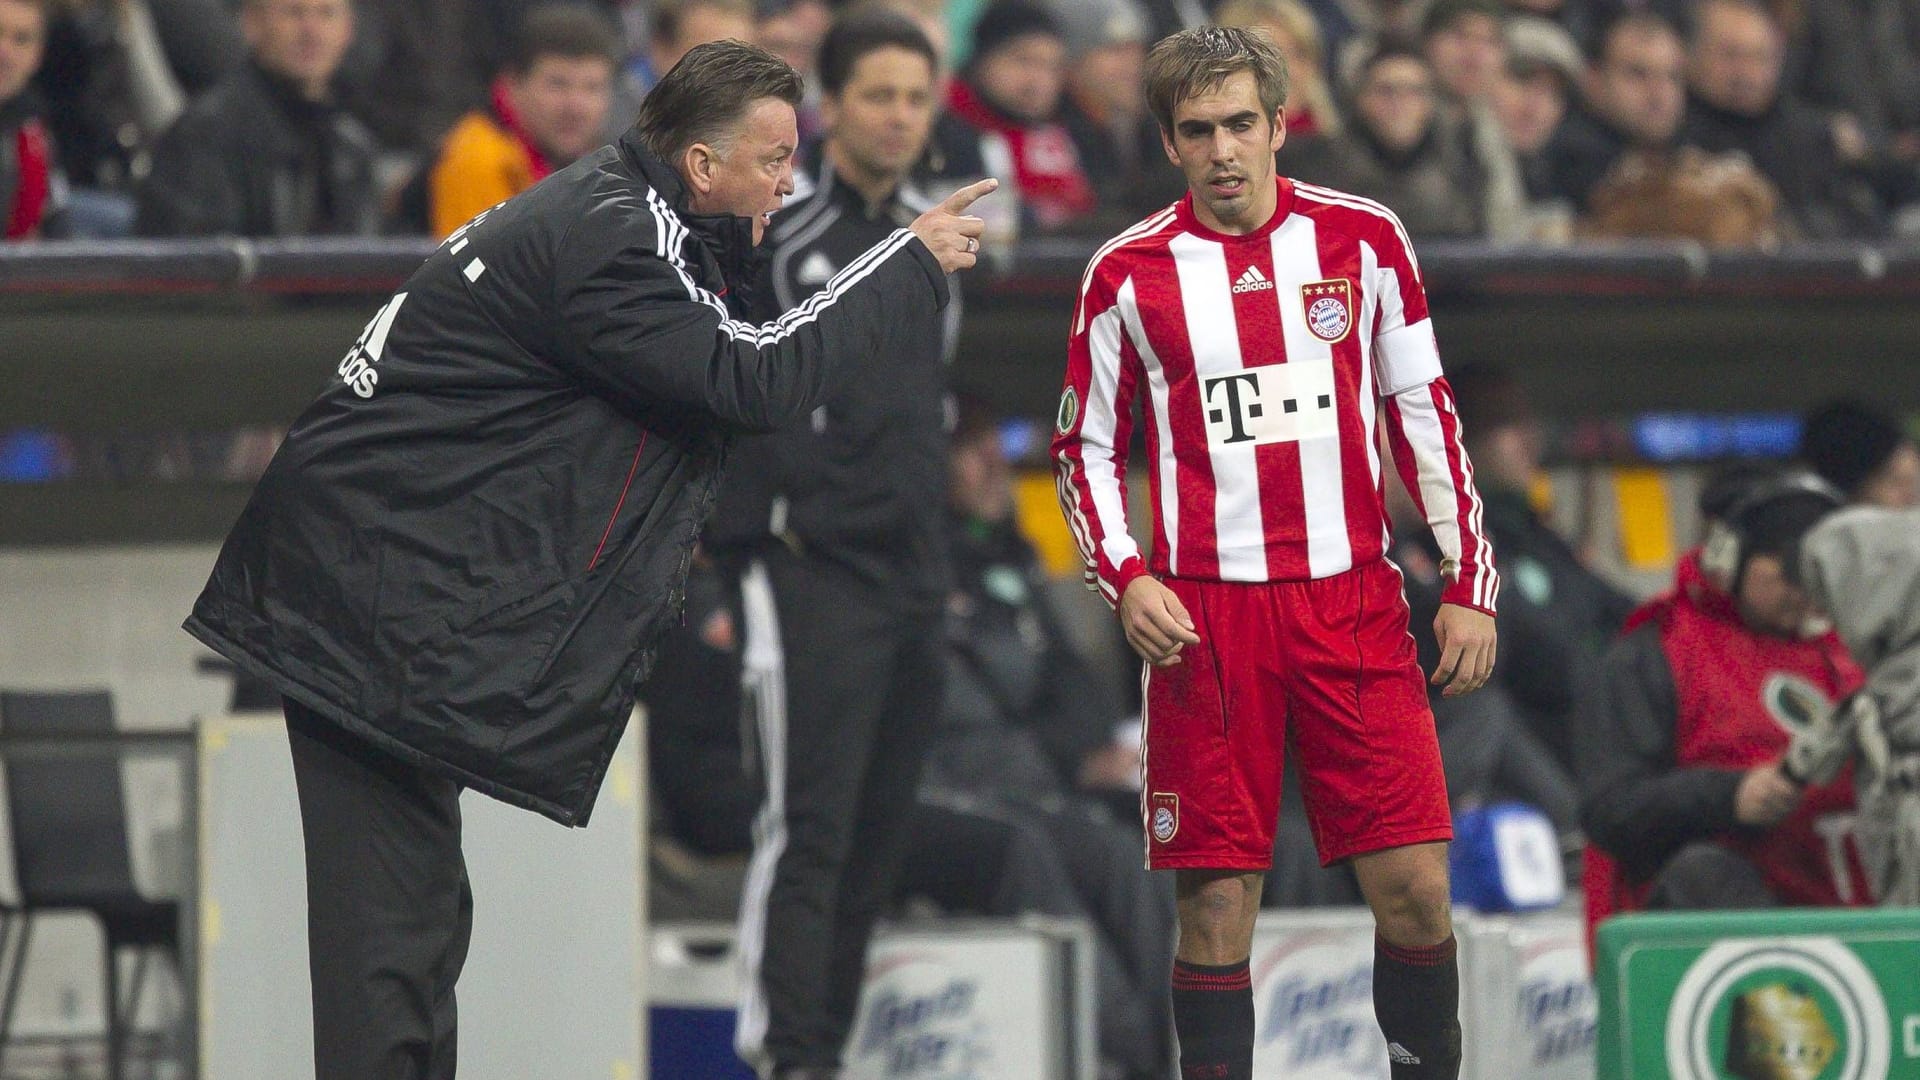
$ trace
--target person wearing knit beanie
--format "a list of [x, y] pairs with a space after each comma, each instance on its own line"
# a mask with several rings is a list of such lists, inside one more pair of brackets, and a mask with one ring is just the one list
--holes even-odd
[[1818, 407], [1806, 417], [1800, 454], [1814, 471], [1845, 494], [1852, 502], [1900, 508], [1920, 505], [1920, 453], [1911, 437], [1891, 418], [1854, 401], [1841, 399]]

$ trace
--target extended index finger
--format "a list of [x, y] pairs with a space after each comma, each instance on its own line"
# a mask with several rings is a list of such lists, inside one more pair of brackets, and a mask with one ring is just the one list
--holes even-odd
[[996, 178], [989, 177], [962, 188], [952, 194], [941, 204], [940, 209], [955, 214], [961, 214], [975, 201], [997, 189], [999, 182]]

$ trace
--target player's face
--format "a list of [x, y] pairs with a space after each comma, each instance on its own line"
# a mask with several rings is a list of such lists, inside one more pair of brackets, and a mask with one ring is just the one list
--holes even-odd
[[842, 167], [877, 182], [896, 183], [910, 170], [925, 148], [934, 117], [934, 70], [924, 55], [905, 48], [889, 46], [867, 53], [855, 63], [839, 95], [822, 99], [822, 118], [829, 133], [831, 158]]
[[730, 214], [751, 219], [754, 243], [759, 244], [772, 215], [793, 190], [792, 157], [798, 141], [796, 117], [792, 106], [776, 98], [763, 98], [749, 107], [735, 134], [716, 148], [700, 144], [689, 150], [683, 166], [690, 191], [689, 206], [697, 214]]
[[1177, 103], [1172, 113], [1173, 131], [1161, 133], [1168, 158], [1183, 171], [1193, 198], [1195, 212], [1208, 227], [1231, 234], [1247, 233], [1265, 224], [1274, 211], [1277, 198], [1274, 155], [1285, 140], [1285, 107], [1268, 114], [1261, 104], [1253, 73], [1236, 72], [1217, 86]]
[[521, 122], [534, 143], [561, 164], [570, 163], [600, 143], [602, 130], [612, 102], [613, 64], [603, 57], [566, 57], [549, 55], [537, 58], [523, 75], [510, 82], [514, 105]]

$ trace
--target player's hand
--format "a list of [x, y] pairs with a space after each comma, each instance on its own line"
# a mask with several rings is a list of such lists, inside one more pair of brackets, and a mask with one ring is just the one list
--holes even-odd
[[919, 216], [910, 226], [911, 231], [926, 245], [947, 273], [974, 267], [986, 225], [982, 219], [964, 214], [973, 202], [997, 189], [999, 180], [987, 178], [956, 191], [940, 204]]
[[1128, 642], [1143, 659], [1154, 666], [1167, 667], [1180, 663], [1179, 653], [1185, 646], [1200, 642], [1192, 619], [1175, 593], [1152, 576], [1144, 574], [1131, 581], [1122, 597], [1119, 612], [1120, 622]]
[[1441, 604], [1433, 626], [1440, 651], [1440, 659], [1431, 678], [1432, 685], [1445, 685], [1441, 695], [1448, 697], [1469, 693], [1481, 687], [1492, 674], [1496, 657], [1497, 633], [1493, 617], [1477, 610], [1454, 604]]
[[1775, 761], [1748, 770], [1742, 777], [1735, 792], [1735, 815], [1739, 823], [1755, 826], [1772, 826], [1791, 814], [1800, 801], [1803, 789], [1785, 775], [1781, 762]]

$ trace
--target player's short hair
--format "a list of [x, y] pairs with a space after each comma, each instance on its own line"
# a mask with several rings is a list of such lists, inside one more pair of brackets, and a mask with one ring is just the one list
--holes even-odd
[[598, 11], [576, 3], [547, 3], [529, 10], [522, 21], [508, 63], [508, 70], [517, 74], [526, 74], [541, 58], [552, 57], [568, 60], [583, 59], [604, 59], [610, 64], [618, 64], [621, 51], [619, 38], [613, 26]]
[[903, 49], [923, 57], [933, 72], [938, 73], [939, 62], [932, 44], [918, 25], [904, 15], [884, 8], [867, 7], [836, 18], [822, 42], [817, 59], [817, 71], [822, 91], [829, 96], [839, 97], [859, 61], [871, 53], [887, 48]]
[[764, 49], [739, 41], [729, 40], [701, 44], [688, 52], [644, 98], [634, 128], [651, 151], [671, 164], [688, 148], [700, 142], [725, 150], [742, 119], [754, 103], [770, 97], [797, 107], [803, 96], [802, 78], [789, 64]]
[[1147, 104], [1163, 132], [1172, 137], [1174, 112], [1181, 101], [1217, 88], [1234, 75], [1248, 71], [1254, 78], [1262, 108], [1269, 121], [1287, 100], [1289, 76], [1285, 60], [1269, 35], [1259, 29], [1225, 26], [1208, 26], [1179, 32], [1160, 41], [1149, 53], [1145, 67]]

